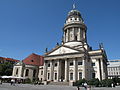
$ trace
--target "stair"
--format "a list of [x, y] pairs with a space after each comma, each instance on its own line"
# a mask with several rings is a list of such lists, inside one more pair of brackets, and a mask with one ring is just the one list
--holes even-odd
[[61, 85], [68, 86], [69, 84], [69, 82], [49, 82], [48, 85]]

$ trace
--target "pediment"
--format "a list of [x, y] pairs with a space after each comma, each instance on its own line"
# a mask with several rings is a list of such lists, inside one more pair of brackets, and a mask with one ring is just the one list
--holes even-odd
[[60, 47], [55, 50], [54, 50], [50, 53], [47, 55], [59, 55], [64, 54], [75, 53], [80, 52], [76, 50], [69, 47], [63, 46]]

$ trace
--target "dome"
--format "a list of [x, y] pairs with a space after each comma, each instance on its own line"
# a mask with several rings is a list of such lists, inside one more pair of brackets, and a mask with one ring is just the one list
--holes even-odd
[[79, 11], [77, 10], [72, 10], [68, 13], [68, 17], [73, 16], [77, 16], [81, 17], [81, 15]]
[[68, 15], [66, 19], [66, 23], [65, 24], [78, 23], [84, 23], [84, 21], [79, 11], [75, 9], [72, 9], [68, 14]]

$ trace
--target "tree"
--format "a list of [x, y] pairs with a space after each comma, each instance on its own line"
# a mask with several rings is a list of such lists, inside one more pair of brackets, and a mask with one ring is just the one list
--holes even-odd
[[13, 66], [14, 65], [9, 62], [4, 62], [6, 63], [0, 64], [0, 74], [1, 76], [5, 75], [9, 76], [12, 75]]
[[3, 74], [3, 66], [4, 65], [0, 64], [0, 76], [4, 75]]
[[91, 85], [98, 87], [100, 84], [100, 83], [99, 79], [94, 79], [96, 78], [90, 80], [89, 79], [88, 84]]
[[113, 82], [113, 80], [111, 79], [105, 79], [101, 81], [102, 86], [105, 87], [111, 87], [111, 85]]
[[117, 85], [117, 83], [120, 83], [120, 78], [116, 77], [114, 78], [112, 78], [114, 84]]
[[84, 83], [88, 81], [86, 79], [82, 79], [77, 81], [73, 84], [76, 86], [80, 86]]

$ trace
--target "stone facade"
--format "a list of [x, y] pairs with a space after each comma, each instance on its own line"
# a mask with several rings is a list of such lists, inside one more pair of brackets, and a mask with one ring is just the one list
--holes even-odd
[[93, 78], [97, 78], [100, 80], [106, 79], [107, 77], [107, 57], [104, 49], [102, 44], [100, 44], [100, 48], [97, 50], [92, 50], [92, 48], [88, 45], [87, 40], [86, 31], [87, 33], [87, 28], [79, 11], [74, 9], [69, 12], [63, 28], [63, 37], [61, 45], [58, 45], [50, 51], [45, 53], [44, 60], [44, 64], [43, 69], [39, 70], [39, 72], [43, 71], [43, 75], [39, 74], [39, 78], [43, 77], [42, 78], [43, 81], [60, 82], [74, 82], [76, 81], [84, 78], [88, 80]]
[[115, 78], [117, 78], [115, 77], [120, 78], [120, 60], [110, 60], [108, 63], [108, 68], [107, 66], [108, 74], [108, 78], [112, 78], [110, 79]]

